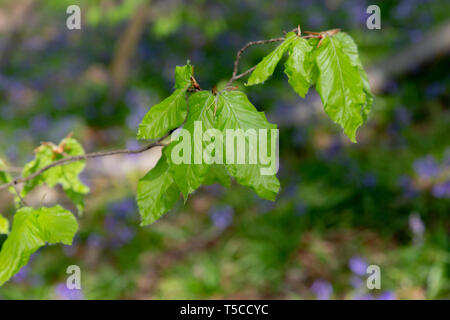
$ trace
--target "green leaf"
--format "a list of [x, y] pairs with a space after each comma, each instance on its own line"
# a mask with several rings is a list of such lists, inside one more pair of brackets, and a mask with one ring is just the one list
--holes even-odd
[[289, 83], [292, 87], [300, 96], [304, 98], [309, 88], [313, 83], [314, 57], [312, 53], [313, 47], [309, 44], [307, 40], [299, 37], [297, 37], [293, 42], [289, 50], [289, 57], [286, 62], [285, 67], [285, 72], [289, 79]]
[[[0, 184], [3, 184], [11, 182], [13, 180], [11, 176], [8, 172], [2, 170], [4, 170], [7, 168], [4, 162], [0, 159]], [[10, 187], [9, 186], [8, 191], [15, 196], [15, 199], [16, 203], [20, 202], [20, 198], [19, 200], [17, 196], [14, 187]]]
[[180, 89], [185, 88], [185, 87], [190, 85], [191, 83], [191, 77], [193, 74], [193, 67], [189, 64], [188, 64], [184, 66], [176, 66], [175, 75], [175, 88]]
[[[261, 169], [268, 167], [259, 160], [254, 164], [250, 164], [250, 155], [259, 154], [257, 148], [250, 149], [250, 136], [259, 133], [259, 129], [268, 129], [270, 137], [270, 129], [276, 129], [276, 125], [269, 123], [266, 118], [263, 112], [258, 112], [254, 106], [249, 101], [244, 93], [236, 91], [229, 91], [221, 94], [218, 98], [218, 103], [220, 107], [220, 112], [218, 112], [215, 127], [223, 132], [227, 129], [241, 130], [249, 135], [245, 135], [245, 140], [246, 148], [245, 153], [247, 157], [244, 164], [239, 164], [236, 157], [234, 163], [227, 161], [225, 165], [230, 175], [235, 177], [239, 184], [250, 187], [261, 197], [274, 201], [281, 185], [280, 184], [274, 172], [273, 174], [265, 175], [261, 174]], [[234, 153], [235, 157], [240, 153], [242, 154], [243, 150], [238, 150], [238, 143], [234, 143]], [[271, 139], [268, 137], [268, 144], [271, 145]], [[225, 150], [228, 153], [232, 150]], [[255, 133], [251, 133], [253, 128]]]
[[152, 107], [144, 117], [139, 126], [137, 138], [139, 139], [155, 139], [163, 137], [169, 131], [180, 126], [186, 117], [187, 109], [185, 98], [187, 87], [176, 90], [168, 97], [158, 104]]
[[177, 66], [175, 73], [175, 86], [176, 90], [168, 97], [158, 104], [153, 106], [144, 117], [139, 126], [137, 138], [140, 139], [157, 139], [162, 137], [171, 130], [180, 126], [186, 118], [187, 111], [186, 96], [186, 90], [190, 87], [191, 83], [190, 79], [192, 75], [193, 70], [191, 65], [186, 65], [182, 67]]
[[278, 63], [281, 59], [284, 54], [288, 49], [292, 43], [296, 38], [295, 33], [291, 32], [287, 34], [285, 39], [278, 47], [265, 57], [262, 60], [256, 67], [249, 78], [246, 84], [248, 86], [262, 83], [268, 79], [273, 73]]
[[6, 166], [4, 162], [0, 159], [0, 184], [9, 183], [11, 180], [12, 182], [12, 177], [5, 171], [1, 171], [6, 169]]
[[[178, 141], [174, 141], [164, 150], [169, 164], [169, 169], [176, 183], [182, 192], [185, 199], [202, 184], [208, 172], [208, 166], [203, 160], [203, 150], [206, 146], [206, 143], [203, 139], [203, 134], [206, 130], [214, 128], [214, 117], [215, 97], [211, 92], [205, 91], [200, 91], [192, 95], [189, 99], [189, 113], [185, 124], [182, 131], [188, 134], [188, 137], [182, 134], [178, 137]], [[180, 154], [186, 157], [187, 161], [182, 162], [175, 160]]]
[[26, 265], [32, 253], [36, 251], [47, 243], [51, 244], [60, 243], [68, 245], [72, 245], [72, 240], [78, 228], [77, 222], [73, 215], [68, 211], [59, 206], [47, 208], [34, 209], [30, 207], [23, 207], [15, 214], [11, 232], [4, 243], [0, 252], [0, 285], [7, 281], [19, 271], [22, 266]]
[[223, 165], [215, 164], [211, 164], [210, 167], [205, 179], [202, 183], [206, 185], [211, 185], [217, 183], [218, 183], [226, 187], [230, 187], [231, 183], [229, 174], [225, 166]]
[[[81, 215], [84, 205], [83, 196], [89, 192], [89, 188], [80, 181], [78, 175], [85, 169], [85, 161], [83, 160], [54, 167], [44, 172], [33, 179], [26, 182], [22, 191], [22, 197], [27, 194], [39, 184], [45, 183], [50, 187], [54, 187], [59, 184], [61, 185], [68, 196], [75, 204]], [[45, 167], [53, 162], [68, 156], [74, 156], [83, 155], [84, 151], [81, 145], [73, 138], [66, 138], [61, 141], [60, 146], [64, 146], [64, 154], [54, 153], [52, 145], [42, 145], [37, 149], [35, 159], [25, 165], [22, 176], [27, 177]]]
[[366, 96], [363, 90], [363, 83], [358, 68], [353, 65], [349, 57], [345, 52], [340, 41], [332, 37], [326, 37], [318, 49], [316, 49], [316, 62], [319, 72], [316, 88], [320, 96], [326, 112], [334, 122], [340, 124], [346, 134], [352, 142], [356, 142], [356, 129], [363, 124], [363, 119], [361, 112], [363, 107], [366, 103]]
[[144, 177], [140, 179], [137, 189], [137, 201], [140, 214], [142, 219], [141, 226], [144, 226], [152, 223], [157, 220], [173, 206], [180, 197], [180, 191], [175, 183], [173, 178], [167, 169], [169, 169], [165, 155], [163, 154], [155, 167], [148, 172]]
[[362, 114], [364, 121], [366, 121], [370, 112], [372, 106], [373, 100], [373, 95], [371, 91], [368, 78], [360, 59], [356, 43], [353, 40], [348, 34], [343, 32], [339, 32], [333, 37], [340, 41], [343, 51], [347, 54], [351, 61], [352, 65], [357, 67], [361, 78], [363, 83], [363, 90], [366, 97], [365, 103], [363, 107]]
[[0, 214], [0, 234], [8, 234], [9, 232], [9, 221], [4, 217]]

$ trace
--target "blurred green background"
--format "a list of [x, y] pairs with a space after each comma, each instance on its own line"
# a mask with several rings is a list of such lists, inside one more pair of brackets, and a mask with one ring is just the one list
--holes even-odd
[[[174, 67], [192, 61], [199, 84], [206, 89], [230, 79], [236, 51], [249, 41], [277, 37], [300, 24], [303, 30], [320, 31], [338, 27], [350, 34], [357, 43], [376, 95], [369, 122], [358, 130], [358, 144], [352, 144], [317, 105], [317, 93], [312, 92], [303, 100], [290, 88], [280, 67], [265, 85], [243, 89], [257, 108], [280, 127], [280, 178], [282, 189], [275, 203], [260, 199], [250, 190], [234, 184], [229, 190], [216, 185], [199, 189], [184, 206], [181, 201], [159, 221], [142, 229], [134, 199], [137, 181], [153, 165], [155, 155], [120, 156], [90, 161], [82, 178], [93, 190], [87, 197], [86, 212], [79, 220], [80, 228], [72, 247], [56, 246], [41, 248], [13, 279], [0, 288], [0, 299], [339, 299], [450, 299], [450, 217], [450, 66], [449, 43], [450, 3], [444, 0], [356, 1], [327, 0], [259, 1], [103, 0], [81, 1], [49, 0], [45, 1], [0, 0], [0, 157], [13, 168], [20, 168], [33, 157], [33, 150], [42, 141], [58, 142], [71, 131], [88, 152], [126, 147], [137, 148], [136, 133], [138, 124], [148, 109], [172, 92]], [[72, 208], [60, 190], [42, 188], [26, 199], [33, 205], [60, 203]], [[267, 45], [250, 48], [241, 61], [242, 72], [255, 64], [275, 46]], [[66, 267], [73, 264], [81, 266], [82, 291], [65, 290]], [[82, 30], [66, 29], [66, 7], [77, 3], [82, 8]], [[366, 265], [375, 264], [381, 267], [381, 290], [366, 289]], [[381, 30], [366, 29], [367, 5], [378, 4], [381, 9]], [[11, 194], [0, 193], [0, 211], [12, 221], [14, 210]]]

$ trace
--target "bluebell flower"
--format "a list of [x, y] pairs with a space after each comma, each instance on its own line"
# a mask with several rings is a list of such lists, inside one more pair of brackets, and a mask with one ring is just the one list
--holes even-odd
[[350, 280], [350, 284], [353, 288], [358, 289], [364, 286], [364, 281], [361, 277], [357, 276], [352, 276]]
[[353, 299], [356, 300], [373, 300], [374, 298], [372, 294], [366, 293], [364, 294], [358, 294], [354, 295]]
[[419, 215], [420, 214], [414, 213], [412, 213], [409, 217], [409, 227], [413, 234], [420, 236], [421, 236], [424, 234], [425, 230], [425, 226], [422, 220]]
[[366, 260], [361, 257], [357, 256], [352, 256], [354, 257], [351, 257], [348, 263], [348, 265], [351, 271], [355, 274], [359, 276], [365, 275], [366, 273], [367, 268], [368, 264], [367, 264]]
[[25, 266], [23, 266], [18, 273], [17, 273], [12, 277], [12, 281], [17, 283], [21, 283], [25, 281], [27, 279], [29, 271], [29, 266], [27, 265]]
[[324, 22], [324, 20], [323, 15], [318, 12], [313, 12], [308, 15], [308, 23], [311, 28], [318, 28], [322, 26]]
[[416, 173], [423, 179], [427, 179], [432, 178], [436, 176], [440, 173], [440, 169], [439, 165], [436, 160], [432, 155], [428, 155], [426, 156], [421, 158], [415, 161], [414, 162], [413, 166]]
[[331, 284], [327, 281], [319, 279], [315, 280], [311, 287], [311, 291], [315, 294], [317, 299], [320, 300], [326, 300], [330, 299], [333, 292], [333, 288]]
[[39, 134], [48, 130], [50, 125], [51, 121], [47, 116], [40, 114], [31, 118], [30, 123], [30, 127], [32, 131], [33, 134]]
[[432, 195], [436, 198], [450, 198], [450, 180], [447, 181], [435, 184], [432, 189]]
[[234, 210], [231, 206], [227, 205], [227, 206], [213, 208], [210, 212], [210, 217], [212, 221], [214, 226], [220, 229], [224, 229], [226, 228], [232, 223], [234, 214]]
[[396, 298], [396, 296], [394, 292], [390, 291], [384, 291], [376, 298], [379, 300], [395, 300]]
[[84, 300], [84, 296], [81, 290], [82, 289], [69, 289], [66, 285], [65, 283], [61, 283], [56, 286], [55, 291], [55, 292], [57, 299], [62, 300]]

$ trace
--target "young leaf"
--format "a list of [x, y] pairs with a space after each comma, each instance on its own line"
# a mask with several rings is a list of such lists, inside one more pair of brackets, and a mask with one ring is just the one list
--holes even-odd
[[[245, 133], [246, 153], [248, 158], [258, 152], [257, 148], [250, 149], [250, 136], [258, 133], [260, 129], [276, 129], [276, 125], [269, 123], [263, 112], [258, 112], [254, 106], [249, 101], [244, 93], [236, 91], [227, 91], [219, 95], [218, 100], [221, 110], [217, 115], [215, 127], [223, 132], [227, 129], [241, 130]], [[227, 162], [225, 165], [230, 175], [235, 177], [239, 184], [252, 188], [260, 197], [274, 201], [280, 187], [280, 184], [275, 174], [267, 175], [261, 174], [261, 169], [268, 166], [263, 164], [258, 160], [255, 164], [251, 164], [247, 158], [245, 164], [240, 164], [235, 161], [232, 163]], [[235, 143], [234, 156], [243, 150], [237, 150], [238, 143]], [[272, 142], [269, 137], [268, 141], [269, 147]], [[225, 150], [228, 153], [232, 150]]]
[[365, 103], [363, 107], [362, 114], [365, 122], [371, 109], [373, 101], [373, 95], [372, 95], [367, 75], [364, 69], [359, 56], [357, 46], [353, 40], [348, 34], [343, 32], [338, 32], [334, 37], [339, 40], [344, 51], [348, 56], [352, 64], [358, 68], [360, 76], [362, 80], [363, 84], [363, 88], [366, 98]]
[[300, 96], [304, 98], [309, 88], [313, 83], [313, 78], [314, 58], [312, 54], [313, 47], [309, 44], [307, 40], [299, 37], [297, 37], [293, 42], [289, 50], [289, 57], [286, 62], [285, 67], [285, 72], [289, 79], [289, 83], [292, 87]]
[[221, 164], [212, 164], [209, 168], [208, 174], [207, 174], [205, 179], [202, 183], [206, 185], [211, 185], [217, 183], [218, 183], [226, 187], [230, 187], [231, 183], [230, 177], [228, 172], [225, 166]]
[[170, 210], [179, 198], [180, 196], [180, 191], [175, 183], [173, 178], [167, 169], [169, 169], [165, 155], [163, 153], [156, 166], [152, 169], [139, 181], [137, 189], [137, 201], [140, 214], [142, 219], [141, 226], [144, 226], [152, 223], [160, 218], [165, 213]]
[[285, 40], [273, 51], [265, 57], [263, 59], [256, 67], [249, 78], [246, 84], [248, 86], [262, 83], [268, 79], [272, 75], [274, 71], [276, 66], [281, 59], [284, 54], [288, 49], [292, 43], [296, 38], [295, 33], [291, 32], [286, 35]]
[[77, 222], [73, 215], [68, 211], [59, 206], [47, 208], [34, 209], [30, 207], [24, 207], [19, 210], [15, 214], [11, 232], [4, 243], [0, 252], [0, 285], [7, 281], [21, 269], [28, 262], [30, 255], [47, 243], [52, 244], [60, 242], [67, 245], [71, 245], [74, 236], [78, 228]]
[[[4, 171], [6, 168], [6, 166], [4, 162], [0, 159], [0, 184], [8, 183], [12, 181], [12, 177], [11, 176], [8, 172]], [[16, 194], [14, 187], [10, 187], [9, 186], [8, 191], [16, 197], [17, 197]], [[20, 201], [20, 199], [17, 199], [17, 201]]]
[[178, 89], [182, 89], [191, 84], [191, 77], [193, 74], [193, 67], [188, 64], [184, 66], [176, 66], [175, 73], [175, 88]]
[[[179, 136], [179, 141], [174, 141], [164, 150], [169, 166], [169, 170], [178, 186], [183, 194], [184, 198], [187, 199], [188, 195], [198, 188], [202, 183], [208, 171], [208, 166], [203, 160], [203, 149], [207, 146], [203, 139], [203, 132], [214, 127], [214, 119], [215, 97], [211, 92], [205, 91], [200, 91], [192, 95], [189, 100], [189, 114], [183, 129], [189, 136]], [[185, 157], [187, 161], [178, 161], [174, 159], [180, 157]]]
[[[58, 184], [61, 185], [68, 196], [75, 204], [79, 212], [82, 213], [84, 206], [83, 195], [89, 193], [89, 188], [80, 181], [78, 175], [85, 169], [85, 161], [78, 161], [54, 167], [44, 172], [40, 175], [26, 182], [22, 191], [23, 197], [38, 185], [44, 183], [50, 187], [54, 187]], [[83, 155], [84, 151], [81, 145], [73, 138], [64, 138], [59, 145], [63, 147], [62, 153], [55, 152], [54, 147], [49, 144], [42, 145], [37, 149], [35, 159], [25, 165], [22, 176], [27, 177], [55, 161], [59, 160], [67, 156], [72, 156]]]
[[155, 139], [163, 137], [167, 132], [180, 126], [186, 118], [187, 111], [187, 107], [185, 94], [191, 83], [190, 78], [192, 75], [192, 66], [187, 65], [182, 67], [176, 67], [175, 76], [176, 81], [175, 86], [176, 90], [168, 97], [158, 104], [152, 107], [144, 117], [139, 126], [137, 138], [139, 139]]
[[4, 217], [0, 214], [0, 234], [8, 234], [9, 232], [9, 221]]
[[12, 179], [8, 172], [2, 170], [5, 170], [6, 166], [2, 160], [0, 158], [0, 184], [9, 183]]
[[361, 111], [366, 102], [366, 97], [363, 88], [363, 83], [358, 68], [353, 65], [349, 57], [344, 51], [342, 47], [341, 42], [333, 37], [326, 37], [320, 46], [316, 51], [316, 62], [319, 72], [316, 88], [320, 96], [326, 112], [334, 122], [340, 124], [346, 134], [352, 142], [356, 142], [356, 130], [363, 122]]

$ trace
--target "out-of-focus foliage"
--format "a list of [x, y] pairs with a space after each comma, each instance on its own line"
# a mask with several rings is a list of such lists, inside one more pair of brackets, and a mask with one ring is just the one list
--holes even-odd
[[[274, 122], [295, 109], [298, 119], [295, 125], [280, 125], [280, 195], [275, 203], [263, 201], [246, 188], [235, 185], [228, 191], [217, 185], [202, 188], [189, 197], [186, 207], [176, 206], [171, 213], [149, 227], [139, 228], [139, 214], [133, 198], [138, 180], [145, 172], [127, 171], [125, 178], [98, 174], [95, 160], [81, 180], [91, 187], [84, 216], [79, 220], [80, 230], [72, 246], [42, 248], [30, 258], [30, 263], [0, 289], [1, 298], [115, 299], [120, 298], [242, 298], [427, 299], [450, 298], [449, 263], [450, 162], [449, 55], [442, 55], [387, 82], [377, 95], [367, 125], [358, 131], [358, 144], [351, 144], [335, 125], [308, 103], [318, 96], [312, 89], [303, 101], [289, 86], [280, 67], [270, 81], [270, 86], [240, 87], [259, 110], [269, 112], [268, 120]], [[113, 99], [109, 83], [111, 66], [120, 38], [137, 8], [147, 1], [81, 1], [83, 20], [82, 31], [70, 31], [65, 28], [66, 8], [72, 1], [40, 1], [18, 33], [13, 32], [12, 13], [23, 1], [1, 1], [0, 26], [0, 157], [9, 166], [21, 166], [32, 159], [31, 152], [41, 141], [60, 141], [71, 131], [87, 151], [136, 146], [135, 133], [145, 113], [173, 91], [173, 66], [184, 65], [188, 58], [195, 67], [195, 75], [204, 89], [223, 85], [231, 75], [236, 51], [248, 41], [282, 36], [280, 30], [290, 31], [300, 23], [303, 30], [319, 31], [338, 27], [355, 38], [364, 67], [384, 59], [409, 45], [420, 44], [430, 30], [448, 21], [449, 1], [281, 1], [276, 3], [260, 1], [151, 1], [148, 20], [131, 60], [125, 90], [119, 98]], [[250, 48], [241, 61], [240, 70], [244, 71], [256, 64], [277, 45]], [[365, 288], [365, 267], [375, 263], [381, 267], [381, 290], [370, 291]], [[81, 266], [82, 291], [65, 290], [66, 268], [72, 264]], [[381, 7], [382, 30], [368, 30], [365, 26], [367, 5], [376, 3]], [[50, 205], [63, 196], [44, 189], [26, 200]], [[12, 223], [12, 194], [1, 192], [0, 212]], [[138, 162], [134, 155], [126, 160]], [[109, 172], [120, 171], [114, 165]], [[7, 237], [0, 234], [0, 244]]]

